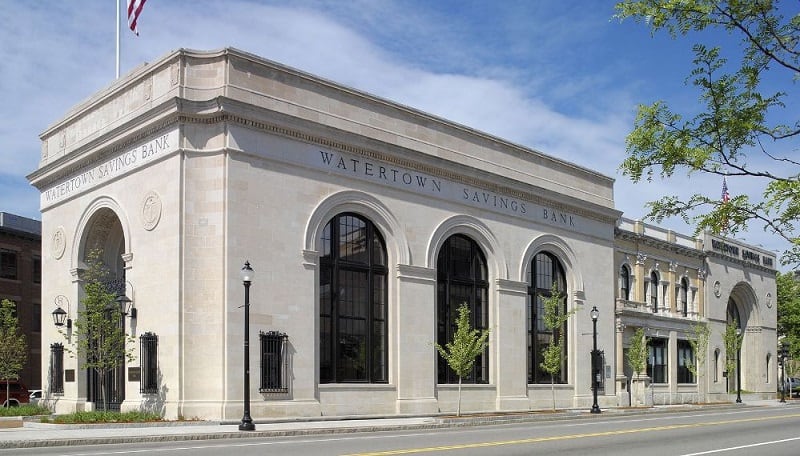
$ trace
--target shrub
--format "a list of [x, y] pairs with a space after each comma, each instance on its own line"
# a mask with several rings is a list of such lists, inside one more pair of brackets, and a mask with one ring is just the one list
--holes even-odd
[[24, 416], [45, 415], [49, 415], [52, 413], [48, 408], [37, 405], [26, 404], [18, 406], [6, 408], [0, 407], [0, 416]]
[[51, 419], [45, 421], [62, 424], [89, 423], [123, 423], [144, 422], [161, 421], [161, 416], [153, 413], [138, 411], [118, 412], [97, 410], [91, 411], [76, 412], [69, 414], [55, 416]]

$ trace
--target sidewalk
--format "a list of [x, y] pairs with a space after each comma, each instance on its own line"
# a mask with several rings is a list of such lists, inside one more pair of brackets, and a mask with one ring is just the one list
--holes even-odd
[[791, 406], [793, 401], [783, 405], [776, 400], [763, 401], [751, 401], [741, 404], [659, 406], [645, 409], [617, 408], [604, 409], [601, 415], [591, 414], [586, 410], [546, 411], [522, 413], [505, 413], [466, 415], [458, 418], [451, 416], [430, 416], [353, 418], [349, 417], [264, 421], [256, 420], [256, 431], [238, 431], [238, 423], [192, 422], [164, 422], [149, 423], [65, 425], [25, 421], [22, 428], [0, 428], [0, 449], [75, 445], [194, 440], [311, 435], [399, 430], [412, 430], [519, 422], [601, 418], [605, 416], [611, 416], [677, 412], [681, 411], [712, 408], [716, 409], [746, 407], [775, 406]]

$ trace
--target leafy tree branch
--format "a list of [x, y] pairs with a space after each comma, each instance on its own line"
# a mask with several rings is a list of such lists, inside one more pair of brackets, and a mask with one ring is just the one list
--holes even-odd
[[[735, 197], [726, 203], [699, 193], [686, 197], [667, 195], [649, 203], [647, 217], [660, 222], [665, 217], [679, 216], [696, 226], [696, 233], [706, 230], [716, 233], [736, 233], [755, 225], [786, 240], [790, 246], [782, 257], [783, 264], [800, 264], [800, 242], [795, 221], [800, 218], [800, 162], [787, 154], [800, 148], [800, 121], [797, 114], [797, 97], [790, 94], [800, 76], [800, 14], [791, 8], [781, 9], [779, 0], [753, 0], [746, 2], [727, 0], [628, 0], [617, 3], [615, 17], [621, 20], [632, 19], [646, 25], [653, 34], [664, 30], [674, 39], [690, 35], [714, 37], [703, 33], [717, 29], [740, 37], [739, 48], [725, 49], [712, 44], [701, 43], [693, 45], [693, 68], [686, 82], [698, 90], [701, 109], [697, 113], [685, 115], [674, 112], [663, 100], [639, 106], [633, 129], [626, 139], [627, 155], [619, 169], [634, 182], [655, 178], [670, 179], [677, 173], [737, 176], [755, 179], [761, 186], [760, 200], [743, 195]], [[738, 57], [738, 62], [731, 62], [730, 57]]]

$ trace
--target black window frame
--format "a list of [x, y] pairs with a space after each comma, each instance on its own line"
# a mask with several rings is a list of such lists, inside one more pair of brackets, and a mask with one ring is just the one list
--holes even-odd
[[[319, 331], [320, 360], [319, 367], [320, 383], [388, 383], [388, 259], [385, 241], [379, 230], [368, 218], [356, 213], [345, 212], [336, 215], [326, 224], [321, 234], [319, 294], [320, 298]], [[345, 332], [349, 326], [351, 333]]]
[[49, 389], [50, 394], [64, 394], [64, 348], [62, 343], [54, 343], [50, 345], [51, 353], [51, 359], [49, 376], [50, 390]]
[[[489, 328], [488, 293], [488, 269], [485, 255], [476, 241], [464, 234], [454, 234], [443, 243], [437, 258], [437, 342], [441, 347], [452, 341], [456, 328], [459, 307], [465, 301], [470, 310], [470, 324], [473, 329], [484, 330]], [[461, 379], [461, 383], [480, 384], [489, 383], [489, 347], [487, 346], [482, 354], [477, 356], [471, 372]], [[459, 378], [442, 357], [437, 355], [437, 380], [439, 384], [452, 384], [459, 383]]]
[[32, 282], [35, 284], [41, 284], [41, 258], [38, 256], [34, 256], [32, 259]]
[[626, 300], [630, 300], [630, 271], [627, 265], [623, 264], [620, 269], [620, 298]]
[[0, 279], [15, 280], [19, 280], [19, 252], [8, 249], [0, 248]]
[[650, 378], [652, 383], [657, 384], [666, 384], [668, 381], [668, 339], [662, 338], [650, 338], [648, 341], [648, 355], [647, 374]]
[[288, 381], [289, 377], [288, 372], [288, 358], [287, 354], [288, 344], [288, 335], [277, 331], [259, 332], [260, 358], [260, 381], [259, 392], [264, 393], [287, 393], [289, 390]]
[[140, 336], [140, 393], [145, 394], [156, 394], [159, 392], [158, 369], [158, 337], [155, 333], [147, 332]]
[[[554, 282], [562, 295], [563, 302], [560, 308], [561, 312], [567, 313], [567, 301], [566, 276], [564, 267], [556, 255], [548, 251], [540, 251], [533, 256], [529, 269], [528, 286], [528, 298], [527, 341], [528, 359], [527, 378], [528, 384], [541, 384], [554, 382], [560, 384], [568, 383], [568, 363], [567, 322], [561, 328], [551, 331], [546, 328], [543, 319], [543, 298], [551, 297]], [[551, 342], [563, 336], [564, 343], [562, 349], [562, 367], [557, 378], [551, 379], [550, 374], [542, 370], [543, 352]]]
[[696, 383], [695, 374], [687, 367], [687, 363], [696, 366], [696, 356], [693, 348], [690, 342], [686, 340], [679, 339], [677, 342], [677, 383], [682, 384], [692, 384]]
[[681, 280], [680, 293], [681, 315], [685, 317], [688, 316], [689, 296], [689, 286], [688, 279], [684, 276]]
[[658, 312], [658, 297], [659, 277], [657, 271], [652, 271], [650, 275], [650, 280], [649, 284], [650, 288], [650, 303], [653, 314]]

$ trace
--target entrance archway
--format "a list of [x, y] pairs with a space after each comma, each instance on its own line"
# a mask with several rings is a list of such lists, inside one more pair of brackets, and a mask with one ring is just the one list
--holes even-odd
[[[116, 295], [125, 294], [125, 262], [124, 257], [126, 245], [122, 224], [115, 211], [107, 207], [101, 207], [94, 212], [84, 226], [79, 255], [81, 265], [84, 270], [94, 255], [95, 261], [99, 261], [106, 274], [102, 281], [108, 291]], [[94, 403], [97, 409], [104, 404], [108, 410], [120, 410], [122, 403], [125, 399], [125, 361], [124, 356], [118, 367], [106, 373], [103, 380], [104, 385], [102, 389], [97, 371], [90, 368], [86, 370], [86, 400]], [[124, 329], [124, 316], [117, 323]]]
[[[758, 359], [751, 359], [748, 363], [748, 355], [756, 342], [753, 338], [752, 330], [760, 327], [760, 317], [758, 311], [758, 301], [752, 286], [745, 282], [740, 282], [733, 287], [729, 297], [726, 312], [726, 324], [735, 324], [741, 335], [741, 346], [737, 354], [739, 358], [739, 365], [755, 367], [752, 363], [758, 363]], [[748, 385], [748, 379], [752, 380], [746, 368], [741, 371], [734, 370], [730, 378], [730, 392], [736, 392], [736, 379], [741, 380], [741, 389], [746, 390]], [[747, 332], [749, 327], [752, 332]]]

